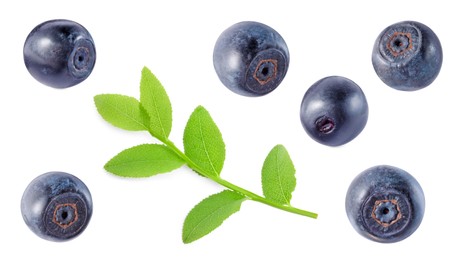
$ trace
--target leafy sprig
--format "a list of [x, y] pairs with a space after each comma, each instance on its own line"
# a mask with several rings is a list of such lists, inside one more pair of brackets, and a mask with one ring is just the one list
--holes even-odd
[[317, 219], [317, 214], [291, 206], [290, 201], [296, 185], [295, 168], [285, 147], [281, 145], [276, 145], [267, 156], [262, 167], [262, 188], [264, 196], [258, 195], [223, 179], [220, 175], [224, 165], [226, 151], [221, 132], [206, 109], [200, 105], [195, 109], [189, 118], [183, 134], [183, 152], [168, 138], [172, 128], [172, 108], [170, 100], [163, 86], [147, 67], [143, 67], [140, 85], [140, 99], [118, 94], [99, 94], [94, 97], [95, 104], [99, 113], [106, 121], [119, 128], [131, 131], [147, 131], [163, 144], [141, 144], [122, 151], [107, 162], [104, 166], [105, 170], [118, 176], [138, 178], [147, 177], [162, 173], [167, 173], [186, 165], [197, 173], [218, 183], [227, 189], [206, 198], [195, 206], [188, 214], [184, 222], [182, 238], [184, 243], [190, 243], [208, 234], [221, 225], [226, 218], [239, 211], [242, 203], [247, 200], [253, 200], [289, 212]]

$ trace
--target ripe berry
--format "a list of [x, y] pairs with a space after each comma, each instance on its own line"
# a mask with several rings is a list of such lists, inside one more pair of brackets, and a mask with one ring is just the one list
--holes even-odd
[[376, 40], [374, 45], [372, 57], [372, 63], [377, 74], [385, 84], [398, 90], [409, 91], [419, 90], [431, 84], [438, 75], [441, 69], [443, 57], [441, 44], [435, 33], [428, 27], [421, 23], [413, 21], [405, 21], [391, 25], [382, 31]]
[[319, 143], [330, 146], [337, 146], [342, 145], [352, 140], [362, 132], [368, 120], [368, 104], [365, 95], [359, 86], [349, 79], [338, 76], [331, 76], [322, 79], [313, 84], [306, 92], [301, 103], [300, 116], [303, 127], [309, 136]]
[[65, 88], [73, 86], [82, 82], [91, 74], [96, 60], [96, 54], [94, 42], [89, 32], [81, 25], [73, 21], [58, 19], [60, 20], [52, 20], [41, 23], [32, 30], [26, 39], [23, 50], [24, 60], [26, 67], [30, 73], [35, 79], [43, 84], [56, 88]]
[[81, 234], [87, 226], [91, 218], [93, 205], [91, 195], [86, 185], [78, 178], [70, 174], [62, 172], [49, 172], [39, 176], [32, 181], [25, 190], [21, 202], [21, 209], [24, 220], [27, 225], [35, 234], [44, 239], [52, 241], [67, 241]]
[[384, 165], [380, 165], [368, 169], [358, 175], [351, 183], [346, 196], [346, 212], [351, 224], [359, 234], [371, 240], [378, 242], [387, 243], [398, 242], [410, 236], [419, 226], [423, 218], [425, 207], [425, 200], [422, 188], [413, 176], [403, 170], [396, 167]]
[[225, 30], [218, 38], [214, 48], [213, 59], [214, 67], [217, 74], [222, 83], [232, 91], [238, 94], [246, 96], [260, 96], [265, 95], [277, 88], [285, 76], [288, 69], [289, 61], [289, 54], [287, 45], [279, 33], [270, 27], [261, 23], [249, 21], [245, 21], [233, 25]]

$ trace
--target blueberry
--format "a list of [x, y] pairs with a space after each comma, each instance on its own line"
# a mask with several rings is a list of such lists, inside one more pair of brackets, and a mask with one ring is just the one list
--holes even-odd
[[409, 91], [415, 91], [426, 87], [432, 83], [438, 75], [441, 69], [443, 57], [441, 44], [435, 33], [428, 27], [421, 23], [413, 21], [403, 21], [389, 26], [382, 31], [376, 40], [373, 48], [372, 61], [373, 66], [377, 74], [385, 84], [398, 90]]
[[422, 221], [425, 208], [425, 200], [422, 188], [414, 177], [405, 171], [396, 167], [385, 165], [380, 165], [369, 168], [358, 175], [351, 183], [346, 196], [346, 212], [351, 224], [359, 234], [373, 241], [384, 243], [391, 243], [400, 241], [408, 237], [416, 231]]
[[89, 32], [81, 25], [73, 21], [58, 19], [44, 22], [35, 27], [30, 33], [26, 39], [23, 50], [24, 60], [26, 67], [32, 76], [38, 81], [48, 86], [56, 88], [67, 88], [78, 84], [85, 80], [91, 73], [95, 64], [96, 58], [95, 46], [92, 38]]
[[62, 172], [48, 172], [37, 177], [28, 185], [23, 194], [21, 202], [21, 209], [24, 220], [27, 225], [35, 234], [44, 239], [57, 242], [69, 240], [78, 236], [85, 230], [91, 218], [93, 205], [91, 195], [86, 185], [79, 179], [73, 175]]
[[322, 79], [313, 84], [306, 92], [301, 103], [300, 116], [302, 125], [309, 136], [316, 141], [322, 144], [330, 146], [337, 146], [345, 144], [352, 140], [362, 132], [368, 120], [368, 104], [365, 95], [359, 86], [349, 79], [339, 76], [331, 76]]
[[278, 87], [287, 73], [289, 62], [289, 55], [288, 48], [284, 40], [279, 33], [272, 28], [262, 23], [250, 21], [245, 21], [233, 25], [221, 33], [214, 47], [213, 60], [214, 67], [217, 74], [222, 83], [230, 90], [240, 95], [253, 97], [266, 95]]

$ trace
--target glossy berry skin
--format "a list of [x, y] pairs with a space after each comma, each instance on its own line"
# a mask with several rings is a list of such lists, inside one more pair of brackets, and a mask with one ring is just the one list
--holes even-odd
[[280, 34], [269, 26], [258, 22], [250, 21], [245, 21], [233, 25], [221, 33], [215, 45], [213, 55], [213, 62], [215, 70], [220, 80], [227, 88], [236, 93], [245, 96], [253, 97], [266, 95], [277, 88], [284, 78], [287, 72], [290, 58], [288, 48], [284, 40]]
[[339, 146], [348, 143], [360, 134], [366, 125], [368, 118], [368, 104], [365, 95], [359, 86], [349, 79], [339, 76], [331, 76], [322, 79], [313, 84], [306, 92], [302, 100], [300, 112], [300, 116], [301, 122], [307, 134], [316, 141], [324, 145], [331, 146]]
[[30, 33], [26, 39], [23, 50], [24, 61], [27, 69], [34, 78], [41, 83], [54, 88], [67, 88], [78, 84], [85, 80], [91, 73], [94, 67], [96, 59], [96, 52], [94, 42], [89, 32], [81, 25], [72, 21], [59, 19], [44, 22], [35, 27]]
[[428, 27], [421, 23], [413, 21], [403, 21], [389, 26], [382, 31], [375, 42], [372, 55], [372, 63], [375, 70], [380, 79], [387, 85], [395, 89], [405, 91], [415, 91], [426, 87], [432, 83], [438, 75], [441, 69], [443, 58], [441, 43], [435, 33]]
[[415, 178], [405, 171], [396, 167], [385, 165], [378, 165], [370, 168], [362, 172], [352, 181], [347, 192], [346, 199], [346, 212], [351, 224], [359, 234], [373, 241], [384, 243], [391, 243], [400, 241], [408, 237], [416, 231], [422, 221], [425, 209], [425, 199], [423, 191], [421, 187]]
[[86, 185], [78, 178], [70, 174], [62, 172], [48, 172], [37, 177], [28, 185], [23, 194], [21, 202], [21, 209], [24, 220], [27, 225], [35, 234], [44, 239], [57, 242], [67, 241], [76, 237], [84, 231], [88, 224], [91, 218], [93, 210], [93, 205], [90, 192]]

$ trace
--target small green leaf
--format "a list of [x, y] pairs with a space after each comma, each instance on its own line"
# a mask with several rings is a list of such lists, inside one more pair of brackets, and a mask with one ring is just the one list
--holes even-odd
[[126, 130], [135, 131], [148, 130], [149, 121], [149, 117], [145, 111], [141, 106], [139, 101], [132, 97], [116, 94], [102, 94], [94, 96], [94, 100], [95, 104], [100, 115], [108, 122], [115, 126]]
[[150, 129], [153, 136], [162, 141], [166, 141], [171, 131], [172, 125], [172, 107], [168, 96], [164, 88], [160, 82], [148, 68], [144, 67], [142, 71], [142, 74], [140, 86], [140, 100], [141, 104], [146, 110], [150, 118]]
[[276, 145], [271, 151], [265, 159], [262, 170], [262, 181], [263, 193], [266, 198], [278, 203], [289, 205], [294, 190], [296, 185], [295, 168], [291, 159], [286, 149], [281, 145]]
[[148, 177], [156, 174], [169, 172], [178, 168], [184, 164], [184, 161], [169, 148], [165, 145], [153, 144], [142, 144], [125, 150], [121, 152], [106, 163], [104, 167], [107, 171], [119, 176], [139, 178], [142, 177]]
[[213, 176], [219, 176], [224, 164], [225, 156], [225, 145], [220, 131], [208, 112], [203, 106], [198, 106], [191, 115], [186, 125], [183, 138], [185, 154], [201, 168], [204, 172], [206, 174]]
[[192, 209], [187, 216], [184, 222], [182, 237], [184, 243], [190, 243], [208, 234], [218, 227], [231, 215], [239, 211], [242, 202], [246, 200], [246, 197], [240, 194], [230, 190], [224, 190], [224, 191], [210, 196], [203, 200]]

